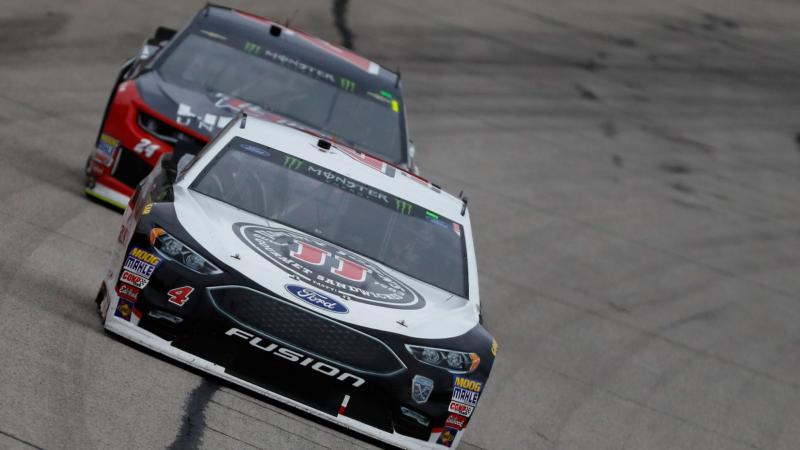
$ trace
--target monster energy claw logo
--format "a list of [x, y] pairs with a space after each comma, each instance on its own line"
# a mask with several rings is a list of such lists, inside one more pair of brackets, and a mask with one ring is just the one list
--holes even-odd
[[410, 215], [412, 210], [412, 205], [409, 203], [403, 200], [395, 198], [395, 203], [396, 210], [405, 215]]
[[249, 42], [246, 42], [244, 47], [244, 51], [248, 53], [255, 54], [259, 53], [261, 49], [261, 46], [257, 44], [247, 41]]
[[344, 78], [340, 78], [340, 84], [341, 88], [347, 91], [355, 91], [356, 83], [351, 80]]
[[298, 168], [299, 170], [302, 165], [303, 161], [299, 159], [292, 156], [286, 155], [283, 164], [286, 167], [292, 170], [297, 170]]

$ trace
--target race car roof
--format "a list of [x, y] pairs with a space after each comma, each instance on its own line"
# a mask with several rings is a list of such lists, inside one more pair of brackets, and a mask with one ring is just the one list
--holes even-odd
[[[397, 74], [364, 57], [301, 31], [253, 14], [221, 6], [209, 5], [199, 12], [188, 28], [213, 32], [223, 37], [234, 35], [251, 40], [255, 43], [269, 47], [273, 50], [353, 81], [358, 85], [375, 90], [391, 91], [396, 96], [400, 95]], [[276, 35], [272, 27], [278, 27], [281, 31]]]
[[[308, 133], [285, 126], [250, 117], [246, 117], [245, 128], [240, 127], [241, 117], [230, 125], [227, 132], [222, 132], [216, 141], [225, 145], [235, 136], [268, 146], [339, 173], [395, 196], [417, 204], [464, 226], [470, 227], [461, 213], [464, 206], [462, 201], [424, 179], [397, 168], [376, 158], [335, 143], [327, 150], [319, 148], [320, 139]], [[216, 155], [221, 148], [215, 145], [215, 149], [211, 150], [212, 155]], [[189, 174], [189, 178], [194, 178], [194, 174]]]

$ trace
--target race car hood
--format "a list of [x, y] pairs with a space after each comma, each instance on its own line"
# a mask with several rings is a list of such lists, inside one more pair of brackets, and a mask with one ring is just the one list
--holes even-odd
[[162, 115], [171, 119], [175, 122], [207, 137], [211, 138], [233, 119], [241, 110], [254, 117], [292, 127], [319, 136], [324, 136], [321, 132], [305, 125], [268, 111], [261, 107], [222, 93], [212, 91], [203, 92], [177, 85], [164, 80], [157, 72], [152, 71], [142, 74], [136, 81], [138, 90], [144, 102]]
[[313, 312], [356, 325], [423, 339], [443, 339], [462, 335], [479, 323], [476, 303], [415, 279], [381, 264], [333, 244], [277, 223], [249, 213], [191, 190], [175, 185], [174, 202], [177, 218], [189, 234], [206, 250], [238, 272], [269, 291]]

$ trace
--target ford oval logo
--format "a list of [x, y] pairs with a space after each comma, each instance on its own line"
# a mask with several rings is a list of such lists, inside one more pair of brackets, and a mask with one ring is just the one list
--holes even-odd
[[348, 308], [341, 303], [323, 294], [308, 288], [296, 285], [286, 285], [285, 287], [292, 295], [305, 302], [311, 305], [331, 312], [344, 314], [349, 312]]

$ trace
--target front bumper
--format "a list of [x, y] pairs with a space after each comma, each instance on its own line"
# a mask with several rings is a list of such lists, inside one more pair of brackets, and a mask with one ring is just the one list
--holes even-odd
[[[440, 369], [418, 364], [405, 354], [399, 370], [388, 365], [380, 374], [368, 374], [322, 357], [292, 342], [276, 339], [275, 334], [259, 334], [253, 328], [254, 322], [243, 324], [221, 310], [211, 291], [231, 289], [230, 281], [242, 281], [240, 275], [224, 273], [205, 286], [198, 278], [173, 262], [164, 261], [141, 290], [125, 318], [120, 317], [118, 305], [132, 305], [118, 296], [116, 279], [106, 280], [107, 306], [105, 328], [111, 332], [198, 369], [357, 432], [402, 448], [447, 448], [438, 444], [448, 416], [448, 407], [453, 393], [451, 375]], [[418, 373], [435, 380], [435, 387], [427, 402], [418, 405], [411, 401], [412, 379]], [[168, 302], [167, 290], [189, 284], [196, 286], [188, 303], [179, 307]], [[411, 410], [429, 420], [425, 426], [400, 412]], [[456, 447], [463, 436], [463, 431], [456, 434], [449, 446]], [[179, 324], [162, 318], [166, 315], [184, 318]], [[395, 342], [390, 350], [397, 355], [402, 354]], [[290, 318], [293, 324], [302, 327], [295, 318]], [[308, 333], [308, 324], [300, 333]], [[488, 371], [479, 377], [485, 381]]]
[[224, 367], [172, 346], [166, 341], [156, 335], [126, 321], [109, 314], [104, 327], [110, 332], [164, 355], [214, 376], [242, 387], [269, 398], [283, 403], [307, 413], [384, 442], [403, 448], [421, 448], [438, 449], [445, 448], [435, 443], [441, 433], [432, 433], [431, 438], [428, 442], [416, 439], [394, 432], [389, 432], [366, 425], [359, 421], [340, 414], [330, 415], [285, 396], [281, 395], [229, 374]]

